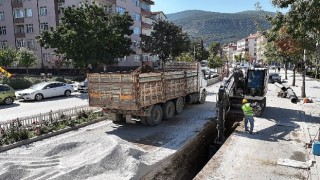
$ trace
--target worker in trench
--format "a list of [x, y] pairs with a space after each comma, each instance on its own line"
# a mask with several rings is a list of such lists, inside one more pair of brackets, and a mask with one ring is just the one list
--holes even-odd
[[[250, 104], [247, 99], [243, 99], [242, 102], [243, 106], [242, 104], [242, 108], [244, 115], [244, 127], [245, 131], [249, 131], [250, 134], [253, 134], [254, 122], [254, 113], [253, 111], [254, 105]], [[248, 121], [250, 124], [250, 131], [248, 128]]]

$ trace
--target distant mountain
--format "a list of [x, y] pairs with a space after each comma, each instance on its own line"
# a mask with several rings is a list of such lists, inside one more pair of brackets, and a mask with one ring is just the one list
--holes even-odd
[[258, 30], [262, 30], [267, 29], [271, 27], [270, 23], [266, 19], [266, 15], [272, 15], [276, 14], [272, 12], [260, 11], [247, 11], [235, 13], [224, 13], [212, 12], [197, 10], [189, 10], [171, 14], [166, 14], [169, 21], [171, 21], [177, 25], [182, 26], [183, 30], [193, 37], [203, 37], [205, 40], [207, 37], [211, 37], [207, 43], [211, 43], [213, 41], [217, 41], [223, 44], [225, 43], [234, 42], [250, 35]]

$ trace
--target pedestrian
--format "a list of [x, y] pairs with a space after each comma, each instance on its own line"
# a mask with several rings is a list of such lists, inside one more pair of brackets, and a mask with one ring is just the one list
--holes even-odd
[[279, 65], [278, 69], [278, 73], [280, 73], [280, 69], [281, 69]]
[[[243, 99], [242, 102], [243, 106], [242, 104], [242, 108], [244, 115], [244, 125], [245, 131], [249, 131], [250, 135], [251, 134], [253, 133], [254, 123], [254, 118], [253, 105], [249, 104], [247, 99]], [[250, 131], [248, 128], [248, 121], [250, 124]]]

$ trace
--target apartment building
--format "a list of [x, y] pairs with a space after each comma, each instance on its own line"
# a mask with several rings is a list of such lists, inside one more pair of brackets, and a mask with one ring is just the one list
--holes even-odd
[[267, 38], [262, 34], [260, 33], [256, 33], [258, 34], [257, 43], [257, 58], [256, 58], [258, 63], [260, 63], [264, 64], [264, 61], [266, 58], [264, 54], [264, 53], [266, 50], [265, 45], [266, 47], [267, 42]]
[[223, 51], [229, 62], [233, 62], [235, 60], [234, 57], [234, 56], [237, 52], [237, 45], [233, 43], [229, 43], [229, 44], [223, 47]]
[[252, 63], [257, 59], [257, 43], [258, 35], [256, 34], [250, 34], [249, 36], [238, 41], [237, 42], [237, 54], [241, 54], [243, 57], [245, 53], [248, 53], [250, 57], [249, 62]]
[[142, 23], [142, 17], [146, 18], [151, 15], [151, 6], [155, 3], [150, 0], [0, 0], [0, 48], [8, 47], [15, 48], [19, 48], [24, 47], [34, 51], [38, 58], [38, 63], [34, 68], [38, 68], [49, 67], [48, 61], [52, 58], [53, 50], [40, 47], [35, 38], [39, 35], [42, 30], [47, 30], [51, 27], [55, 27], [59, 24], [59, 20], [62, 16], [61, 9], [68, 6], [81, 6], [85, 3], [94, 3], [101, 6], [104, 6], [106, 13], [117, 13], [122, 14], [127, 12], [134, 18], [134, 24], [132, 27], [134, 33], [131, 37], [132, 41], [132, 49], [137, 53], [128, 57], [119, 57], [119, 66], [137, 66], [141, 65], [141, 49], [138, 47], [141, 40], [140, 35], [142, 32], [142, 27], [147, 30], [152, 28], [152, 26], [146, 26], [146, 22]]

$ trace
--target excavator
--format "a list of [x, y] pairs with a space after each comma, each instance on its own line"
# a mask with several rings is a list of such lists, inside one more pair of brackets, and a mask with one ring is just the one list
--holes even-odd
[[0, 76], [12, 77], [11, 76], [13, 75], [5, 70], [5, 69], [0, 66]]
[[225, 139], [224, 135], [226, 123], [227, 124], [243, 118], [243, 113], [241, 109], [242, 103], [242, 99], [246, 99], [255, 106], [254, 111], [255, 116], [257, 117], [261, 116], [263, 111], [266, 106], [266, 98], [265, 96], [268, 90], [268, 69], [261, 67], [255, 67], [247, 68], [235, 67], [232, 71], [229, 76], [224, 78], [222, 84], [219, 88], [217, 99], [216, 108], [218, 124], [217, 127], [218, 131], [218, 135], [214, 143], [221, 144]]

